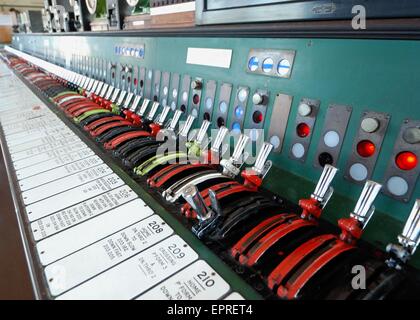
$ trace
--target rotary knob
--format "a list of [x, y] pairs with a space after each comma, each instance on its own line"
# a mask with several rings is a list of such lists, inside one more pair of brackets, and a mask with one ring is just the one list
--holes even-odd
[[298, 108], [298, 112], [300, 116], [305, 117], [309, 116], [310, 115], [312, 111], [312, 107], [309, 104], [305, 103], [301, 103]]
[[263, 95], [257, 92], [253, 95], [252, 100], [254, 105], [258, 105], [265, 104], [266, 102], [265, 95]]
[[366, 132], [368, 133], [372, 133], [378, 130], [378, 129], [380, 125], [379, 121], [377, 119], [368, 117], [368, 118], [363, 119], [361, 123], [361, 129]]
[[202, 82], [199, 80], [193, 80], [191, 83], [191, 88], [194, 90], [198, 90], [202, 88]]

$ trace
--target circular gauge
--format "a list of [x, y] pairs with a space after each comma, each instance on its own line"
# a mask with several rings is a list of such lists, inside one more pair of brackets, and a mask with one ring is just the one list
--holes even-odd
[[272, 58], [267, 58], [263, 61], [262, 66], [262, 68], [263, 72], [268, 73], [270, 73], [272, 71], [274, 62]]
[[248, 68], [249, 70], [254, 72], [255, 71], [258, 69], [259, 62], [258, 58], [254, 56], [250, 58], [248, 64]]
[[282, 59], [278, 64], [277, 69], [277, 71], [280, 76], [286, 76], [290, 71], [291, 66], [290, 61], [286, 59]]

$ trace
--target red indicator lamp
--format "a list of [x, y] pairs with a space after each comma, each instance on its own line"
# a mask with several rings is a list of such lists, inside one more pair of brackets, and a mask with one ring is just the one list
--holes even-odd
[[309, 136], [311, 130], [308, 124], [304, 123], [299, 123], [296, 129], [296, 131], [298, 136], [302, 138]]
[[402, 152], [397, 155], [395, 161], [398, 168], [402, 170], [406, 170], [406, 171], [414, 169], [417, 165], [418, 164], [418, 160], [417, 156], [414, 153], [407, 151], [403, 152]]
[[261, 112], [259, 111], [255, 111], [253, 114], [253, 119], [254, 123], [258, 123], [257, 124], [262, 122], [263, 120], [263, 116]]
[[360, 156], [363, 157], [367, 158], [373, 156], [375, 152], [376, 148], [375, 144], [372, 142], [368, 140], [361, 140], [357, 145], [357, 151]]

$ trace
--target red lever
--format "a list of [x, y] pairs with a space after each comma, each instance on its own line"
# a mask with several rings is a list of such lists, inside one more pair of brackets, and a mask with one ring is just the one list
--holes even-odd
[[140, 137], [146, 137], [150, 136], [150, 133], [142, 130], [143, 131], [134, 131], [125, 133], [114, 138], [110, 141], [104, 144], [105, 149], [109, 150], [113, 150], [121, 144], [126, 142], [132, 139]]
[[126, 120], [120, 120], [122, 121], [117, 121], [105, 124], [89, 132], [92, 137], [94, 137], [98, 136], [102, 134], [106, 131], [111, 129], [114, 128], [125, 126], [130, 126], [131, 124], [132, 123]]
[[94, 130], [98, 127], [103, 125], [109, 123], [116, 121], [124, 120], [125, 119], [120, 116], [114, 115], [116, 116], [111, 116], [103, 118], [101, 118], [92, 122], [85, 126], [84, 125], [84, 130], [89, 131]]

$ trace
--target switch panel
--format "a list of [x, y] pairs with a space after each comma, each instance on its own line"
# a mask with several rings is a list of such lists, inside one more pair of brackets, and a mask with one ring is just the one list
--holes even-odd
[[180, 77], [178, 73], [173, 73], [171, 79], [171, 83], [169, 95], [169, 104], [171, 108], [172, 111], [175, 111], [177, 109], [178, 105], [177, 100], [178, 102], [179, 89], [179, 85]]
[[152, 100], [152, 86], [153, 70], [150, 69], [146, 71], [146, 76], [144, 94], [145, 98]]
[[405, 119], [402, 124], [393, 149], [383, 181], [383, 193], [397, 200], [409, 202], [418, 178], [420, 170], [419, 160], [420, 154], [420, 121]]
[[318, 168], [323, 168], [327, 163], [336, 167], [350, 118], [352, 110], [351, 106], [337, 105], [333, 104], [328, 107], [325, 117], [324, 125], [319, 142], [317, 151], [314, 160], [314, 166]]
[[369, 111], [365, 111], [362, 115], [358, 128], [359, 128], [353, 143], [352, 151], [348, 160], [345, 173], [345, 178], [356, 183], [361, 183], [371, 178], [383, 141], [388, 125], [390, 118], [389, 114]]
[[198, 118], [200, 111], [201, 98], [202, 90], [202, 78], [196, 78], [191, 82], [192, 96], [191, 104], [190, 108], [189, 113], [195, 117]]
[[155, 102], [159, 101], [160, 93], [160, 87], [161, 75], [161, 71], [157, 70], [154, 71], [153, 80], [152, 97]]
[[170, 78], [170, 73], [168, 72], [164, 72], [162, 73], [161, 86], [160, 101], [161, 105], [165, 107], [166, 106], [168, 105], [169, 84]]
[[205, 120], [211, 121], [214, 108], [216, 90], [217, 82], [213, 80], [208, 80], [206, 83], [205, 90], [205, 94], [203, 112], [202, 119]]
[[133, 94], [137, 94], [139, 89], [139, 70], [138, 66], [135, 66], [133, 69], [133, 78], [131, 87], [131, 91]]
[[303, 163], [306, 159], [308, 152], [313, 133], [314, 128], [320, 105], [320, 101], [318, 100], [303, 98], [299, 103], [296, 117], [295, 124], [289, 156], [292, 159], [297, 160]]
[[230, 122], [230, 129], [236, 134], [242, 132], [246, 113], [246, 109], [249, 98], [249, 87], [242, 86], [238, 86], [236, 91], [234, 103], [233, 107], [231, 111]]
[[139, 89], [138, 94], [143, 97], [144, 95], [144, 89], [146, 73], [146, 69], [144, 67], [140, 67], [138, 80], [139, 84]]
[[180, 110], [187, 113], [188, 109], [189, 95], [191, 78], [189, 75], [184, 75], [182, 79], [182, 82], [180, 96]]
[[215, 106], [215, 114], [214, 114], [212, 119], [213, 119], [212, 123], [214, 128], [219, 128], [226, 125], [229, 108], [231, 96], [232, 88], [232, 84], [228, 83], [222, 83], [220, 87], [218, 102]]
[[293, 97], [286, 94], [278, 93], [275, 98], [272, 111], [268, 133], [268, 137], [269, 141], [273, 146], [273, 151], [277, 153], [281, 152], [284, 139], [289, 116], [293, 99]]
[[248, 55], [247, 65], [246, 70], [248, 73], [284, 78], [290, 78], [295, 55], [295, 50], [283, 50], [261, 49], [251, 49]]

